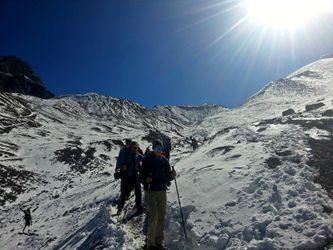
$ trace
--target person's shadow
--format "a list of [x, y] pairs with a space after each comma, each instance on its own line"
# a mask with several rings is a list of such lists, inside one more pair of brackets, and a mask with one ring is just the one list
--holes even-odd
[[23, 232], [25, 233], [22, 232], [17, 233], [20, 235], [34, 236], [38, 236], [38, 234], [33, 232], [27, 232], [29, 233]]

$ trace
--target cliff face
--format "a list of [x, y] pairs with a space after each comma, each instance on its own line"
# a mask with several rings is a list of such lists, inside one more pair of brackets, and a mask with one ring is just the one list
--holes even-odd
[[0, 59], [0, 92], [20, 93], [34, 96], [39, 97], [45, 99], [50, 98], [54, 96], [44, 85], [42, 81], [27, 63], [16, 57], [12, 56], [2, 56]]

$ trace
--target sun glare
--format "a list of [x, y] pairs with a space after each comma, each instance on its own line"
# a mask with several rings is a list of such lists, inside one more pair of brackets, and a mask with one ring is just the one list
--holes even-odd
[[333, 7], [332, 0], [248, 0], [247, 5], [248, 13], [248, 17], [252, 20], [262, 25], [278, 28], [293, 29], [301, 25], [303, 25], [312, 20], [316, 17], [328, 11], [332, 11]]

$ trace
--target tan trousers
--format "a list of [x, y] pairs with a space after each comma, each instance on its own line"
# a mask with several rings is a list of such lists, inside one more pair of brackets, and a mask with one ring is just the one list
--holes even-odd
[[166, 191], [145, 191], [145, 199], [147, 207], [148, 226], [147, 235], [147, 243], [148, 247], [153, 246], [163, 245], [165, 220], [166, 206], [167, 199], [166, 195]]

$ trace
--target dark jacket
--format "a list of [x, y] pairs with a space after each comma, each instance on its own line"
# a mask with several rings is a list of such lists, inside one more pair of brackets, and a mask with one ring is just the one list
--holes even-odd
[[24, 218], [25, 220], [30, 222], [32, 220], [31, 216], [31, 212], [30, 209], [24, 210], [20, 208], [20, 209], [24, 214]]
[[130, 177], [134, 177], [138, 176], [138, 171], [139, 165], [142, 160], [143, 156], [137, 153], [135, 154], [132, 153], [130, 148], [126, 147], [125, 147], [120, 150], [119, 155], [117, 159], [116, 170], [120, 170], [122, 171], [124, 166], [126, 165], [127, 166], [127, 170], [125, 172], [125, 176]]
[[152, 180], [152, 181], [149, 188], [151, 191], [165, 191], [172, 181], [171, 168], [169, 164], [169, 161], [164, 157], [159, 158], [155, 156], [153, 152], [151, 153], [150, 153], [146, 156], [145, 157], [142, 162], [142, 167], [140, 168], [140, 172], [141, 178], [144, 184], [144, 189], [148, 191], [148, 185], [146, 182], [146, 178], [151, 176]]
[[171, 152], [172, 147], [171, 140], [169, 139], [164, 142], [165, 147], [165, 151], [167, 152]]
[[170, 154], [172, 147], [171, 142], [172, 141], [168, 139], [168, 141], [167, 139], [164, 143], [164, 153], [167, 159], [169, 160], [170, 158]]

